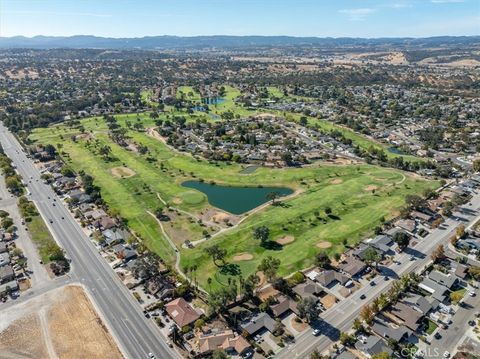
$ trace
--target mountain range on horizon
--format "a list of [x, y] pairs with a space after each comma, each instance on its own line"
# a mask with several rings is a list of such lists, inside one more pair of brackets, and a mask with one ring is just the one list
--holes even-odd
[[48, 49], [64, 48], [73, 49], [145, 49], [150, 50], [159, 49], [191, 49], [214, 48], [237, 48], [260, 47], [291, 46], [321, 46], [334, 48], [339, 47], [353, 47], [357, 46], [384, 47], [392, 46], [399, 47], [418, 47], [475, 45], [480, 46], [480, 36], [443, 36], [420, 38], [403, 37], [389, 38], [361, 38], [343, 37], [339, 38], [327, 37], [262, 36], [234, 36], [226, 35], [182, 37], [165, 35], [130, 38], [122, 38], [100, 37], [91, 35], [61, 36], [44, 36], [40, 35], [33, 37], [16, 36], [12, 37], [0, 37], [0, 48], [4, 49], [15, 48]]

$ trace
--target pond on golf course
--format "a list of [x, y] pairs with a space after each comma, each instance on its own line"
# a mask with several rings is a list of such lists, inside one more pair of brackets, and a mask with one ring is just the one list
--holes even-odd
[[233, 214], [239, 215], [255, 208], [269, 201], [267, 198], [267, 193], [276, 192], [280, 198], [294, 193], [292, 189], [284, 187], [242, 187], [226, 186], [215, 184], [216, 185], [198, 181], [187, 181], [182, 183], [182, 186], [195, 189], [203, 193], [207, 196], [208, 200], [211, 205]]

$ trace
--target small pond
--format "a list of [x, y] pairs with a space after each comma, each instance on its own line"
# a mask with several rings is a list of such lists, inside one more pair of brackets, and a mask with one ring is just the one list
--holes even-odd
[[391, 154], [392, 153], [399, 155], [403, 155], [404, 153], [399, 149], [395, 147], [389, 147], [388, 150]]
[[211, 205], [233, 214], [239, 215], [255, 208], [267, 202], [268, 202], [267, 195], [268, 193], [275, 192], [281, 197], [292, 194], [293, 190], [289, 188], [281, 187], [238, 187], [218, 185], [214, 185], [207, 183], [196, 181], [187, 181], [182, 183], [182, 186], [195, 189], [205, 194], [208, 198], [208, 200]]

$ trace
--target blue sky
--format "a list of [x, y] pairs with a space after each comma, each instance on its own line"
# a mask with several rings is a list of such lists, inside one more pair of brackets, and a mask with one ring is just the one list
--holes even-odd
[[0, 36], [16, 36], [54, 35], [63, 36], [80, 34], [115, 37], [135, 37], [161, 35], [177, 35], [184, 36], [225, 34], [230, 35], [279, 35], [333, 37], [394, 37], [409, 36], [416, 37], [446, 35], [480, 35], [480, 0], [0, 0]]

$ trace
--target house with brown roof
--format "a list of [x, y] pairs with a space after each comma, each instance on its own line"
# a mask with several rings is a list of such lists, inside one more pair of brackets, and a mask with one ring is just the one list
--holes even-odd
[[316, 281], [322, 285], [326, 287], [332, 286], [335, 282], [339, 282], [342, 285], [349, 281], [349, 278], [345, 275], [341, 273], [334, 270], [325, 270], [315, 277]]
[[275, 317], [279, 317], [290, 311], [291, 311], [297, 314], [298, 313], [297, 308], [297, 303], [293, 299], [289, 297], [284, 295], [281, 295], [276, 298], [277, 303], [270, 306], [270, 308], [272, 312]]
[[356, 277], [362, 274], [362, 273], [366, 268], [366, 264], [362, 261], [352, 256], [347, 256], [345, 259], [338, 267], [340, 271], [350, 276], [351, 277]]
[[198, 312], [188, 303], [182, 298], [178, 298], [173, 300], [165, 305], [165, 309], [169, 315], [180, 328], [181, 328], [194, 322], [202, 315]]
[[394, 317], [398, 319], [396, 324], [403, 324], [407, 327], [414, 331], [418, 329], [421, 324], [421, 319], [423, 318], [423, 314], [410, 306], [402, 302], [398, 302], [391, 308], [390, 312]]
[[246, 340], [241, 336], [237, 335], [231, 330], [225, 330], [219, 332], [208, 334], [203, 334], [198, 337], [198, 350], [201, 355], [207, 355], [211, 353], [216, 350], [223, 350], [231, 355], [241, 355], [251, 350], [251, 347], [247, 340]]
[[293, 286], [293, 290], [299, 297], [304, 298], [309, 297], [318, 300], [318, 297], [324, 293], [324, 291], [322, 287], [318, 284], [311, 280], [307, 279], [306, 282], [302, 283], [299, 284], [294, 287]]

